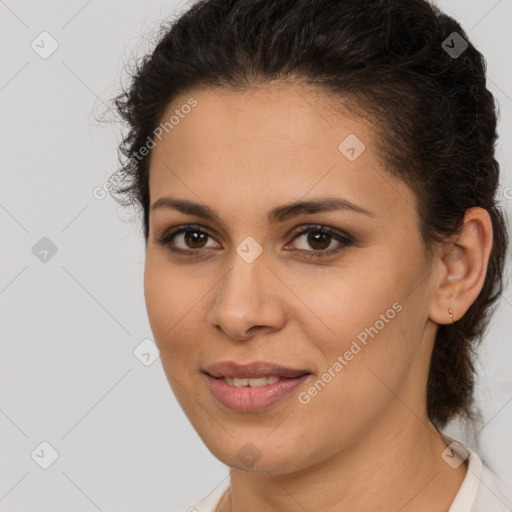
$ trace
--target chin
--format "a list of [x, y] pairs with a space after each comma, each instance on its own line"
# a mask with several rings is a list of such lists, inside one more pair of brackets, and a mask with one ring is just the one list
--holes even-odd
[[289, 437], [289, 443], [285, 444], [277, 437], [273, 440], [269, 438], [250, 436], [231, 438], [229, 443], [219, 443], [218, 438], [214, 440], [203, 439], [210, 452], [225, 465], [242, 471], [278, 474], [285, 474], [305, 468], [308, 464], [303, 452], [297, 449], [297, 444]]

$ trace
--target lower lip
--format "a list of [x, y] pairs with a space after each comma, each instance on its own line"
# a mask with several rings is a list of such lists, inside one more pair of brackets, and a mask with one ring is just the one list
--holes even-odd
[[307, 374], [296, 378], [283, 378], [275, 383], [253, 388], [246, 386], [242, 387], [238, 387], [227, 384], [223, 379], [206, 375], [210, 384], [210, 389], [219, 402], [226, 407], [232, 410], [240, 412], [252, 412], [265, 409], [275, 404], [296, 390], [311, 374]]

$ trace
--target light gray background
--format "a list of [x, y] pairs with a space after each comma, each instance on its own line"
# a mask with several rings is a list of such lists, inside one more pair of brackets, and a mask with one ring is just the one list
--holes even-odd
[[[186, 4], [171, 1], [83, 0], [54, 1], [0, 0], [0, 231], [1, 235], [0, 278], [0, 510], [6, 512], [183, 511], [211, 491], [228, 473], [228, 468], [210, 454], [184, 416], [169, 388], [159, 359], [145, 367], [132, 353], [143, 340], [152, 336], [146, 314], [143, 292], [144, 244], [139, 226], [109, 195], [101, 201], [93, 196], [93, 188], [103, 185], [117, 167], [116, 149], [120, 135], [120, 126], [95, 122], [105, 109], [104, 105], [117, 91], [122, 70], [132, 57], [151, 49], [152, 34], [162, 19], [186, 8]], [[483, 348], [478, 396], [486, 425], [477, 436], [476, 450], [506, 483], [502, 496], [512, 502], [512, 447], [510, 437], [512, 422], [512, 387], [511, 370], [512, 294], [508, 287]], [[510, 50], [512, 46], [512, 0], [442, 0], [438, 5], [458, 19], [487, 59], [490, 85], [501, 107], [499, 157], [503, 172], [502, 202], [510, 213], [512, 200], [512, 80]], [[60, 47], [44, 60], [30, 46], [42, 31], [48, 31]], [[57, 246], [57, 253], [44, 264], [32, 253], [32, 247], [44, 236]], [[37, 465], [50, 456], [40, 442], [47, 441], [58, 453], [58, 459], [46, 470]], [[447, 430], [463, 441], [473, 436], [455, 426]]]

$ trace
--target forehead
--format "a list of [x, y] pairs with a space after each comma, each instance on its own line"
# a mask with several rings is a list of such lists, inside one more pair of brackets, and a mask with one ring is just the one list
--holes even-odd
[[[179, 195], [192, 199], [235, 206], [263, 204], [274, 205], [290, 200], [295, 200], [307, 194], [316, 195], [339, 193], [349, 200], [371, 202], [373, 209], [388, 214], [405, 199], [409, 209], [414, 200], [409, 189], [385, 171], [375, 147], [376, 134], [372, 124], [354, 115], [345, 115], [333, 109], [333, 98], [316, 90], [295, 85], [267, 85], [242, 91], [216, 88], [190, 91], [176, 98], [168, 107], [161, 120], [163, 124], [174, 116], [173, 127], [163, 133], [153, 150], [150, 169], [150, 192], [151, 202], [166, 194]], [[194, 102], [192, 109], [183, 107]]]
[[310, 153], [322, 138], [324, 149], [330, 144], [337, 150], [336, 142], [340, 136], [357, 126], [361, 138], [369, 140], [368, 126], [359, 120], [351, 123], [342, 115], [334, 116], [328, 112], [332, 110], [333, 98], [315, 88], [305, 88], [290, 84], [268, 85], [251, 87], [243, 91], [223, 88], [200, 89], [181, 95], [170, 104], [162, 117], [163, 122], [182, 109], [192, 97], [197, 103], [188, 114], [184, 114], [172, 131], [175, 153], [180, 151], [185, 141], [189, 150], [193, 148], [200, 153], [216, 154], [228, 150], [233, 157], [254, 150], [265, 149], [265, 155], [273, 156], [287, 152], [293, 155], [297, 150], [303, 153]]

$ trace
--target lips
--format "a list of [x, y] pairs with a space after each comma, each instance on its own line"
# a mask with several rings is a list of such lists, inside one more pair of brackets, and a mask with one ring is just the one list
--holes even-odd
[[256, 413], [267, 409], [277, 404], [283, 400], [289, 397], [302, 386], [312, 377], [309, 373], [295, 378], [286, 378], [282, 377], [275, 382], [261, 386], [256, 387], [246, 386], [238, 387], [225, 382], [226, 378], [217, 378], [205, 373], [209, 386], [209, 390], [218, 403], [229, 410], [241, 413]]
[[288, 378], [294, 378], [311, 373], [306, 369], [297, 369], [264, 361], [258, 361], [247, 364], [238, 364], [232, 361], [224, 361], [208, 366], [204, 371], [209, 375], [216, 378], [221, 378], [225, 377], [232, 378], [256, 378], [274, 376]]

